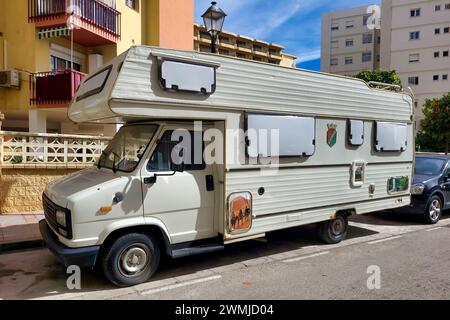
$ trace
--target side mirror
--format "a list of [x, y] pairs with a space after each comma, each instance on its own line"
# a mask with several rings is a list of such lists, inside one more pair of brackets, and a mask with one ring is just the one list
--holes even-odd
[[178, 164], [173, 163], [175, 162], [171, 162], [170, 169], [172, 171], [177, 173], [177, 172], [181, 173], [185, 171], [185, 167], [184, 163]]

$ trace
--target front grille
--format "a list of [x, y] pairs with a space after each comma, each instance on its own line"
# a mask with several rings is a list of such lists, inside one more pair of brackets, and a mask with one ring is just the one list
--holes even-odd
[[56, 220], [56, 211], [58, 210], [58, 206], [56, 206], [44, 193], [43, 198], [43, 205], [45, 217], [50, 226], [55, 230], [58, 230], [58, 228]]
[[72, 231], [71, 222], [70, 211], [57, 205], [50, 200], [44, 193], [43, 196], [43, 206], [45, 217], [47, 222], [56, 232], [60, 233], [59, 230], [60, 226], [58, 225], [56, 217], [56, 213], [58, 210], [62, 211], [66, 213], [67, 227], [67, 237], [65, 238], [71, 239], [72, 237]]

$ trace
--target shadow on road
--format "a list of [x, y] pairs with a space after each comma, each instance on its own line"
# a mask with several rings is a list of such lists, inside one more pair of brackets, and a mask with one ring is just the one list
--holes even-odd
[[[316, 225], [311, 225], [269, 233], [264, 238], [228, 245], [224, 251], [212, 253], [206, 255], [189, 257], [174, 260], [170, 259], [166, 260], [161, 272], [155, 277], [155, 280], [161, 280], [167, 278], [175, 277], [193, 273], [212, 268], [221, 267], [254, 259], [263, 258], [268, 256], [287, 252], [304, 248], [323, 245], [317, 237]], [[347, 240], [372, 235], [376, 233], [370, 230], [357, 227], [350, 226]]]
[[[24, 255], [23, 260], [14, 262], [14, 270], [8, 266], [0, 263], [0, 298], [7, 299], [29, 299], [69, 293], [81, 294], [115, 289], [98, 271], [84, 270], [82, 277], [82, 290], [74, 292], [67, 289], [66, 283], [67, 279], [66, 270], [56, 261], [52, 255], [45, 250], [41, 251], [30, 251], [30, 255]], [[318, 238], [315, 225], [309, 225], [270, 233], [264, 238], [229, 245], [222, 251], [209, 254], [178, 259], [163, 258], [160, 270], [152, 280], [156, 281], [191, 274], [218, 267], [223, 267], [250, 260], [300, 249], [322, 245]], [[348, 239], [352, 239], [372, 235], [377, 232], [360, 227], [350, 226], [349, 230]]]
[[[396, 213], [392, 211], [382, 211], [378, 212], [364, 215], [360, 215], [351, 217], [351, 221], [356, 222], [377, 226], [421, 226], [425, 224], [421, 216], [416, 214], [412, 214]], [[445, 211], [440, 221], [450, 221], [450, 211]]]

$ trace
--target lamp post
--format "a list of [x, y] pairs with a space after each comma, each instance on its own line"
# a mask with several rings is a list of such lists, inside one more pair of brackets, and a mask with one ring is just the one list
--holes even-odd
[[207, 31], [211, 37], [211, 52], [216, 54], [216, 42], [218, 36], [222, 30], [223, 26], [226, 16], [225, 12], [217, 6], [217, 2], [213, 1], [210, 6], [202, 16], [204, 21], [204, 25]]

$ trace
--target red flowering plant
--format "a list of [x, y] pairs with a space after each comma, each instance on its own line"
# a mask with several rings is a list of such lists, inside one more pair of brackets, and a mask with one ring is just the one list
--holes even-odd
[[440, 146], [436, 146], [441, 150], [429, 150], [432, 151], [439, 151], [443, 150], [447, 154], [449, 153], [450, 135], [450, 93], [449, 93], [438, 99], [427, 99], [423, 109], [424, 118], [421, 122], [421, 127], [422, 133], [426, 133], [428, 136], [433, 137], [434, 143], [439, 142]]

